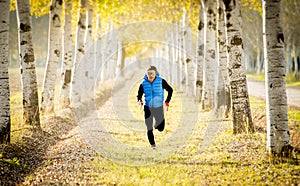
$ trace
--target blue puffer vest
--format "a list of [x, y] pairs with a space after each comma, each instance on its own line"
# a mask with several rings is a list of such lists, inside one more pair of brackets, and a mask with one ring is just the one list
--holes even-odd
[[164, 92], [162, 86], [162, 79], [157, 73], [156, 77], [152, 83], [150, 83], [147, 77], [147, 75], [145, 75], [142, 84], [144, 90], [145, 98], [145, 105], [152, 108], [157, 108], [163, 106], [164, 96]]

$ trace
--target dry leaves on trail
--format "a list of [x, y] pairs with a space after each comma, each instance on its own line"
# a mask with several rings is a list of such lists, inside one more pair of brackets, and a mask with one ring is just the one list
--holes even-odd
[[42, 123], [43, 132], [39, 132], [27, 130], [22, 138], [22, 141], [16, 144], [1, 146], [0, 151], [1, 156], [0, 159], [0, 185], [13, 185], [17, 184], [26, 185], [35, 185], [55, 183], [55, 184], [64, 183], [80, 183], [86, 179], [81, 176], [83, 172], [89, 171], [90, 168], [85, 166], [82, 162], [92, 160], [95, 154], [89, 146], [88, 146], [80, 136], [78, 126], [70, 118], [70, 111], [66, 110], [55, 116], [44, 117]]

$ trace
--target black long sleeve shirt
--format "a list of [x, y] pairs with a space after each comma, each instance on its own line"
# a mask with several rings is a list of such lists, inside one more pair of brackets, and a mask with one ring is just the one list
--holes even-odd
[[[162, 85], [163, 89], [165, 89], [168, 93], [168, 95], [165, 101], [166, 102], [170, 102], [172, 95], [173, 91], [172, 87], [168, 84], [166, 80], [162, 79]], [[140, 84], [137, 97], [137, 101], [143, 100], [142, 99], [142, 97], [144, 93], [144, 90], [142, 84]]]

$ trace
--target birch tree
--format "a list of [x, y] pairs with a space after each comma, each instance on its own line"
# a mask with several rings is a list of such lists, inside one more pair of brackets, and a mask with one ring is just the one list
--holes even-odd
[[9, 61], [8, 63], [9, 55], [8, 53], [9, 49], [8, 45], [9, 41], [9, 15], [10, 11], [9, 6], [9, 0], [2, 0], [4, 1], [0, 1], [0, 144], [6, 143], [10, 143], [10, 130], [11, 126], [10, 117], [10, 99], [9, 76], [8, 71]]
[[201, 4], [199, 12], [199, 21], [198, 25], [197, 42], [196, 47], [197, 45], [197, 55], [196, 53], [197, 64], [196, 69], [197, 67], [197, 78], [196, 83], [197, 93], [197, 97], [198, 101], [201, 101], [202, 94], [203, 78], [203, 73], [204, 55], [205, 45], [206, 41], [205, 32], [203, 32], [207, 29], [205, 28], [206, 24], [205, 17], [206, 17], [205, 8], [203, 0], [201, 0]]
[[75, 105], [76, 103], [80, 102], [80, 98], [81, 88], [80, 79], [82, 78], [83, 70], [82, 68], [78, 68], [83, 57], [85, 53], [86, 47], [85, 48], [86, 35], [86, 31], [87, 27], [86, 22], [86, 0], [80, 0], [79, 20], [78, 21], [76, 29], [75, 47], [74, 58], [72, 79], [71, 90], [71, 105]]
[[86, 39], [85, 43], [86, 49], [86, 53], [83, 60], [82, 61], [80, 67], [85, 69], [84, 70], [84, 74], [83, 81], [84, 81], [81, 95], [81, 99], [83, 102], [92, 100], [93, 96], [94, 80], [95, 80], [94, 71], [95, 68], [93, 59], [94, 59], [93, 40], [93, 23], [94, 13], [93, 8], [91, 2], [88, 2], [87, 5], [87, 12], [86, 10], [87, 16], [87, 20]]
[[206, 31], [206, 41], [205, 60], [203, 67], [204, 72], [203, 73], [203, 89], [201, 103], [202, 101], [202, 109], [207, 108], [213, 108], [215, 96], [214, 95], [215, 88], [216, 58], [216, 42], [215, 38], [216, 26], [215, 20], [216, 22], [216, 2], [214, 1], [207, 1], [205, 6], [206, 8], [206, 20], [207, 24]]
[[226, 14], [227, 20], [228, 48], [229, 57], [228, 72], [230, 83], [231, 92], [233, 125], [233, 130], [234, 134], [244, 132], [253, 132], [254, 130], [251, 113], [247, 86], [246, 73], [244, 61], [244, 55], [243, 44], [242, 31], [241, 12], [238, 0], [230, 0], [232, 1], [223, 0], [225, 7]]
[[285, 75], [286, 71], [286, 67], [284, 55], [284, 41], [282, 29], [280, 19], [280, 0], [275, 1], [267, 0], [263, 0], [263, 37], [265, 64], [265, 72], [266, 100], [266, 106], [267, 128], [267, 149], [270, 153], [274, 153], [279, 154], [284, 150], [282, 149], [290, 144], [288, 126], [287, 104], [286, 85]]
[[70, 0], [65, 0], [64, 3], [64, 17], [65, 15], [64, 24], [62, 38], [62, 52], [63, 56], [61, 70], [61, 79], [60, 100], [60, 104], [62, 108], [69, 106], [70, 102], [70, 86], [72, 74], [73, 53], [74, 44], [73, 40], [72, 27], [72, 12], [71, 14], [72, 6], [72, 1]]
[[29, 0], [17, 0], [16, 6], [17, 10], [18, 34], [19, 48], [19, 52], [21, 68], [22, 83], [23, 93], [23, 115], [24, 123], [32, 126], [36, 128], [40, 128], [40, 119], [39, 108], [38, 93], [36, 72], [35, 65], [35, 60], [32, 39], [32, 22], [30, 14], [30, 7]]
[[224, 4], [222, 0], [218, 0], [217, 3], [217, 22], [216, 20], [217, 28], [217, 50], [218, 58], [217, 62], [218, 64], [218, 68], [216, 80], [217, 81], [215, 95], [216, 93], [216, 101], [215, 110], [217, 111], [221, 108], [225, 108], [220, 111], [225, 111], [225, 117], [227, 118], [230, 111], [231, 102], [230, 91], [227, 67], [228, 62], [227, 43], [227, 35], [226, 22], [225, 9]]
[[61, 34], [60, 30], [61, 26], [62, 0], [51, 0], [50, 10], [49, 17], [49, 24], [48, 47], [48, 54], [46, 64], [45, 72], [44, 76], [42, 92], [41, 107], [41, 111], [42, 111], [49, 112], [47, 111], [53, 112], [54, 110], [55, 84], [56, 86], [57, 72], [58, 64], [61, 59]]

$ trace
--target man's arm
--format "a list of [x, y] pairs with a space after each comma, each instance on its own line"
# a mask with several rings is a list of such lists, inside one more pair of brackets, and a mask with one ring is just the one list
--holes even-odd
[[142, 101], [142, 97], [144, 93], [144, 90], [142, 84], [140, 84], [138, 92], [137, 99], [138, 103], [140, 101]]
[[168, 95], [165, 101], [166, 102], [168, 102], [169, 103], [171, 99], [173, 91], [172, 87], [168, 84], [166, 80], [162, 79], [162, 86], [168, 93]]

